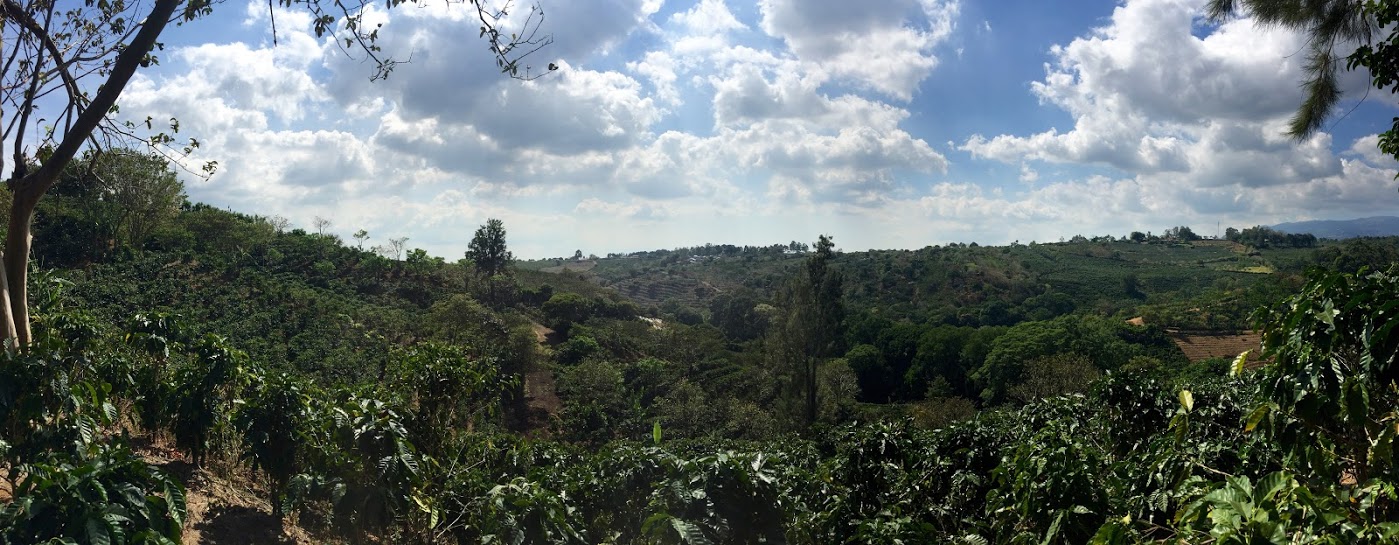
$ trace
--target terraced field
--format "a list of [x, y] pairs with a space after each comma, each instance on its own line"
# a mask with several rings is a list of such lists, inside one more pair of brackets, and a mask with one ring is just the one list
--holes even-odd
[[1265, 361], [1260, 358], [1261, 346], [1261, 334], [1253, 330], [1239, 334], [1229, 334], [1194, 332], [1170, 331], [1169, 334], [1191, 362], [1215, 358], [1233, 359], [1246, 350], [1250, 353], [1245, 367], [1254, 368], [1261, 366]]
[[659, 305], [670, 300], [674, 300], [684, 306], [695, 308], [706, 308], [710, 299], [720, 291], [708, 283], [689, 275], [671, 275], [659, 278], [651, 278], [643, 277], [622, 279], [606, 285], [643, 305]]
[[559, 265], [538, 269], [544, 272], [556, 274], [565, 271], [586, 272], [591, 270], [597, 266], [597, 260], [586, 260], [582, 261], [565, 261]]

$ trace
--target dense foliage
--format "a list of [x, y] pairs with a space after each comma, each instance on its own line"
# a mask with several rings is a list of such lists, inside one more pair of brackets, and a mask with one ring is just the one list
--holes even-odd
[[[570, 543], [1131, 543], [1167, 540], [1234, 542], [1383, 542], [1394, 538], [1394, 312], [1399, 296], [1395, 277], [1370, 271], [1394, 252], [1392, 239], [1326, 245], [1316, 254], [1274, 254], [1271, 263], [1291, 272], [1312, 261], [1347, 271], [1245, 284], [1223, 268], [1200, 295], [1176, 297], [1203, 280], [1149, 268], [1148, 256], [1174, 264], [1213, 247], [1090, 241], [997, 248], [950, 247], [917, 252], [840, 254], [824, 241], [763, 251], [795, 279], [713, 294], [707, 307], [638, 304], [572, 270], [483, 272], [475, 262], [447, 263], [415, 250], [397, 260], [345, 246], [333, 236], [280, 229], [276, 221], [189, 205], [153, 230], [141, 244], [113, 242], [113, 250], [72, 262], [80, 268], [35, 274], [36, 345], [0, 355], [0, 444], [12, 497], [0, 511], [0, 539], [12, 544], [50, 538], [75, 542], [158, 543], [178, 540], [185, 513], [181, 484], [134, 453], [129, 435], [172, 444], [196, 465], [226, 475], [243, 466], [256, 472], [275, 514], [347, 541]], [[1101, 312], [1102, 300], [1080, 299], [1071, 274], [1117, 287], [1148, 317], [1186, 311], [1212, 295], [1231, 301], [1226, 324], [1261, 300], [1274, 302], [1260, 320], [1271, 365], [1254, 372], [1220, 362], [1189, 363], [1160, 326], [1127, 324], [1125, 311]], [[885, 263], [918, 268], [922, 279], [945, 274], [974, 296], [937, 311], [883, 305], [860, 290]], [[1136, 272], [1131, 287], [1106, 268], [1074, 268], [1100, 259]], [[1040, 259], [1074, 272], [1049, 274]], [[1108, 249], [1126, 257], [1085, 257]], [[557, 392], [557, 407], [537, 404]]]
[[[877, 311], [890, 320], [975, 327], [1010, 325], [1076, 313], [1131, 317], [1151, 314], [1158, 325], [1196, 330], [1247, 330], [1252, 309], [1285, 295], [1319, 250], [1338, 245], [1305, 235], [1286, 235], [1263, 227], [1228, 231], [1235, 239], [1203, 239], [1177, 226], [1162, 236], [1141, 233], [1140, 240], [1107, 236], [995, 247], [955, 244], [918, 249], [836, 253], [833, 262], [847, 275], [843, 294], [851, 311]], [[688, 323], [707, 321], [736, 341], [752, 339], [760, 318], [749, 313], [755, 304], [769, 303], [802, 266], [810, 252], [780, 245], [766, 248], [711, 245], [667, 251], [641, 252], [581, 263], [550, 260], [522, 263], [523, 268], [570, 272], [592, 278], [673, 320]]]

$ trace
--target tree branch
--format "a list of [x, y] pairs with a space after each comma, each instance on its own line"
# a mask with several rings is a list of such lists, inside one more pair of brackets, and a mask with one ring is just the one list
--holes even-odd
[[[24, 95], [24, 100], [20, 109], [18, 125], [14, 134], [14, 164], [16, 176], [23, 176], [27, 166], [24, 161], [23, 150], [23, 136], [33, 111], [33, 106], [40, 82], [40, 70], [44, 63], [44, 55], [47, 48], [40, 48], [37, 54], [29, 86]], [[48, 30], [52, 20], [53, 4], [50, 4], [45, 19], [42, 29], [37, 24], [29, 31], [42, 41], [52, 42], [48, 40]], [[16, 18], [34, 23], [27, 14], [20, 12], [24, 16]], [[16, 11], [9, 8], [12, 2], [6, 2], [6, 9], [11, 12]], [[56, 63], [61, 62], [61, 58], [55, 57]], [[57, 55], [57, 49], [53, 48], [53, 54]]]
[[71, 160], [87, 138], [107, 116], [122, 91], [155, 43], [177, 7], [179, 0], [157, 0], [133, 40], [118, 56], [112, 66], [112, 70], [106, 82], [79, 115], [51, 156], [38, 170], [25, 176], [14, 190], [14, 199], [24, 199], [26, 206], [32, 206], [55, 182], [61, 169]]
[[[46, 19], [45, 25], [41, 27], [26, 11], [13, 0], [5, 0], [0, 7], [5, 11], [5, 15], [12, 18], [39, 40], [42, 46], [54, 60], [55, 68], [68, 91], [70, 103], [82, 96], [81, 91], [75, 79], [68, 70], [68, 66], [72, 61], [65, 61], [63, 54], [51, 38], [47, 30], [49, 19]], [[41, 54], [40, 61], [33, 67], [35, 83], [39, 80], [38, 74], [43, 61]], [[54, 5], [50, 4], [50, 17]], [[17, 142], [21, 135], [15, 135]]]

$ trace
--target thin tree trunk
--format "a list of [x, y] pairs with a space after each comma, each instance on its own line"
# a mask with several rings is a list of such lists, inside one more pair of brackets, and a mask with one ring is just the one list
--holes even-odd
[[[9, 252], [0, 252], [0, 319], [6, 339], [17, 339], [15, 316], [10, 303], [11, 299], [5, 264], [8, 260]], [[8, 28], [8, 19], [5, 11], [0, 11], [0, 32]], [[4, 58], [4, 40], [0, 38], [0, 58]], [[4, 154], [0, 152], [0, 172], [4, 171]], [[4, 120], [3, 103], [0, 103], [0, 120]]]
[[[39, 201], [57, 179], [62, 171], [109, 113], [132, 76], [141, 65], [180, 4], [180, 0], [156, 0], [133, 39], [114, 61], [107, 79], [78, 116], [48, 159], [39, 167], [9, 182], [12, 195], [11, 215], [3, 253], [4, 285], [8, 303], [5, 307], [6, 333], [21, 347], [27, 347], [31, 340], [27, 302], [27, 269], [30, 255], [32, 216]], [[62, 63], [65, 59], [55, 58], [53, 62]]]
[[816, 358], [808, 357], [806, 364], [807, 370], [807, 374], [806, 378], [807, 384], [807, 398], [806, 402], [807, 414], [807, 423], [809, 427], [817, 421], [817, 399]]
[[28, 199], [21, 199], [19, 195], [14, 195], [5, 243], [3, 271], [6, 288], [4, 297], [7, 310], [6, 333], [15, 340], [17, 346], [24, 347], [29, 345], [31, 337], [27, 304], [27, 268], [32, 236], [30, 234], [33, 206], [24, 207], [24, 202]]
[[[13, 311], [10, 303], [11, 299], [5, 265], [5, 254], [0, 251], [0, 306], [0, 315], [3, 315], [3, 326], [5, 335], [4, 339], [17, 339], [16, 323]], [[0, 163], [4, 160], [0, 158]]]

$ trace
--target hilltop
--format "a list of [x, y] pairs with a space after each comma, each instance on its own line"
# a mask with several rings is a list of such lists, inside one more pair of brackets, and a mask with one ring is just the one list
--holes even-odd
[[[846, 304], [859, 311], [875, 310], [887, 318], [972, 326], [1007, 325], [1079, 312], [1130, 317], [1146, 314], [1158, 325], [1196, 329], [1244, 329], [1251, 309], [1276, 292], [1280, 283], [1294, 282], [1319, 249], [1282, 247], [1257, 248], [1224, 240], [1136, 242], [1102, 239], [992, 246], [955, 244], [914, 250], [876, 250], [838, 253], [834, 261], [844, 272]], [[750, 247], [708, 245], [697, 247], [614, 255], [594, 260], [542, 260], [520, 263], [522, 269], [571, 272], [610, 288], [642, 306], [677, 320], [696, 322], [736, 296], [764, 301], [805, 261], [805, 253], [790, 246]]]

